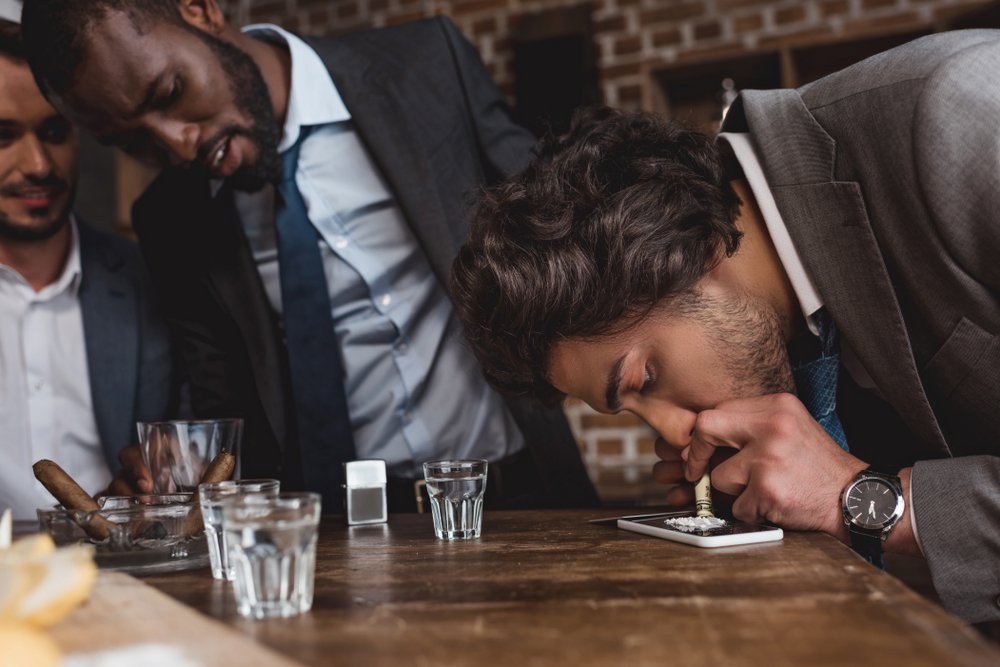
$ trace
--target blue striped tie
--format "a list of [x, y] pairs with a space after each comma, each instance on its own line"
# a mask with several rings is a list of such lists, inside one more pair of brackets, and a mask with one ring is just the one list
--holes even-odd
[[283, 313], [299, 448], [306, 488], [321, 493], [325, 512], [342, 512], [343, 463], [355, 459], [353, 436], [344, 387], [344, 373], [332, 317], [330, 296], [319, 246], [318, 232], [308, 218], [306, 206], [295, 180], [300, 148], [311, 128], [303, 127], [296, 143], [282, 155], [283, 167], [282, 180], [278, 186], [275, 216]]
[[836, 401], [838, 378], [840, 367], [836, 326], [824, 307], [816, 313], [815, 319], [822, 347], [820, 356], [810, 361], [793, 366], [792, 370], [799, 398], [814, 418], [843, 450], [849, 451], [846, 435], [836, 411]]

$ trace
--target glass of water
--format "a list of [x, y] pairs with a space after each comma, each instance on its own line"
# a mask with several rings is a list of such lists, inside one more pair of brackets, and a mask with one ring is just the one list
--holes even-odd
[[234, 592], [239, 615], [252, 618], [289, 617], [308, 611], [313, 601], [316, 545], [322, 498], [316, 493], [280, 493], [275, 495], [244, 495], [222, 505], [223, 527], [228, 548], [229, 562], [234, 574]]
[[428, 462], [423, 465], [426, 485], [430, 500], [436, 536], [440, 539], [459, 540], [478, 538], [481, 533], [484, 494], [486, 486], [488, 462], [484, 460], [446, 460]]
[[225, 534], [222, 528], [223, 517], [222, 506], [228, 502], [247, 494], [274, 495], [280, 491], [280, 482], [275, 479], [247, 479], [249, 480], [227, 481], [199, 485], [198, 494], [208, 547], [213, 579], [233, 580], [233, 571], [229, 564], [227, 547], [225, 541]]

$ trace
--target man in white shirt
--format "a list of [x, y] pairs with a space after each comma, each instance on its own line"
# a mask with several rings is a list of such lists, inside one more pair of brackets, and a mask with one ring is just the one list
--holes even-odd
[[135, 419], [166, 417], [176, 392], [169, 345], [163, 325], [153, 312], [135, 244], [98, 233], [75, 220], [71, 214], [76, 178], [78, 148], [74, 126], [45, 102], [20, 51], [19, 26], [0, 19], [0, 434], [0, 508], [13, 507], [15, 519], [33, 519], [35, 509], [55, 502], [32, 475], [31, 464], [42, 458], [55, 460], [91, 494], [106, 489], [117, 466], [118, 451], [135, 441]]

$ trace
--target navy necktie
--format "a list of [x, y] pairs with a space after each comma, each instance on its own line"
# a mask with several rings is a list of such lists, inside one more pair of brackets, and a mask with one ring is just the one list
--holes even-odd
[[306, 206], [295, 180], [300, 148], [310, 129], [303, 127], [296, 143], [282, 155], [283, 171], [277, 190], [275, 221], [277, 236], [282, 305], [299, 447], [306, 488], [321, 493], [325, 512], [342, 512], [343, 463], [355, 459], [353, 436], [344, 387], [344, 374], [332, 317], [330, 296], [319, 246], [318, 232], [308, 218]]
[[836, 411], [836, 401], [838, 378], [840, 367], [836, 325], [823, 308], [816, 313], [815, 318], [822, 348], [818, 357], [799, 364], [793, 363], [792, 370], [799, 398], [814, 418], [840, 447], [849, 452], [847, 440], [841, 423]]

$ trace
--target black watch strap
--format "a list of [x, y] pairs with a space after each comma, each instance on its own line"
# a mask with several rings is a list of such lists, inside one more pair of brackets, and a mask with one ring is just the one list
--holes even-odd
[[859, 530], [852, 526], [850, 526], [849, 531], [852, 549], [873, 565], [884, 570], [883, 553], [881, 535], [872, 532]]

